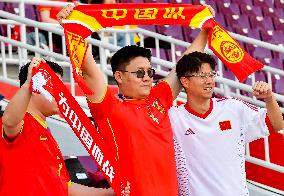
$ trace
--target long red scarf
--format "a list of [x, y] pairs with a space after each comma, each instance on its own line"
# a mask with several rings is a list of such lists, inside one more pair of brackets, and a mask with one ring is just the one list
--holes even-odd
[[43, 94], [50, 102], [54, 96], [60, 111], [65, 119], [68, 123], [89, 154], [96, 162], [99, 167], [103, 172], [106, 178], [117, 193], [121, 193], [124, 188], [124, 182], [123, 184], [122, 176], [119, 172], [119, 168], [116, 161], [114, 159], [99, 133], [81, 108], [62, 82], [54, 72], [50, 68], [47, 64], [43, 63], [38, 67], [33, 69], [32, 79], [30, 89], [33, 92]]
[[74, 77], [75, 79], [86, 94], [92, 94], [92, 92], [85, 84], [80, 76], [82, 73], [82, 67], [86, 50], [88, 45], [85, 40], [92, 32], [105, 27], [125, 25], [152, 25], [171, 24], [189, 26], [197, 28], [210, 28], [209, 37], [209, 46], [213, 51], [236, 76], [240, 81], [244, 81], [250, 74], [262, 68], [262, 64], [254, 59], [240, 47], [240, 46], [219, 24], [215, 22], [212, 15], [207, 7], [201, 6], [182, 4], [119, 4], [119, 9], [117, 4], [101, 4], [99, 5], [80, 5], [74, 8], [73, 12], [67, 20], [63, 20], [63, 25], [69, 53], [74, 72]]

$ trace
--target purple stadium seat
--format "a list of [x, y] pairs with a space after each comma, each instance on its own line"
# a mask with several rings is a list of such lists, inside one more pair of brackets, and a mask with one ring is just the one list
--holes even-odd
[[283, 64], [283, 60], [277, 58], [273, 58], [270, 63], [269, 66], [282, 70], [284, 69]]
[[168, 3], [168, 0], [145, 0], [145, 3]]
[[192, 0], [169, 0], [169, 3], [173, 3], [186, 4], [192, 4]]
[[93, 173], [93, 172], [97, 172], [99, 170], [96, 164], [90, 156], [78, 156], [78, 160], [79, 160], [86, 170]]
[[[211, 6], [212, 6], [212, 7], [217, 13], [217, 8], [216, 1], [214, 0], [206, 0], [205, 3]], [[225, 1], [227, 0], [222, 0]]]
[[214, 18], [217, 23], [218, 21], [218, 24], [222, 25], [220, 26], [226, 27], [227, 25], [225, 20], [224, 15], [217, 13], [216, 13]]
[[25, 7], [25, 14], [26, 18], [28, 18], [32, 20], [39, 21], [39, 17], [38, 19], [39, 16], [37, 11], [34, 5], [26, 4]]
[[270, 63], [272, 59], [272, 55], [270, 50], [264, 48], [258, 47], [256, 47], [252, 54], [252, 56], [261, 62], [265, 64], [269, 64]]
[[[166, 50], [167, 49], [160, 49], [160, 58], [164, 60], [169, 60], [168, 58], [168, 54]], [[156, 50], [155, 48], [148, 48], [150, 49], [152, 53], [152, 57], [157, 57]], [[154, 77], [154, 80], [160, 79], [163, 77], [157, 73], [156, 73]], [[157, 70], [158, 64], [152, 64], [153, 68], [156, 70]], [[168, 71], [171, 69], [163, 67], [162, 66], [162, 70], [164, 71]]]
[[235, 76], [231, 70], [229, 70], [226, 66], [224, 70], [223, 68], [223, 77], [228, 79], [235, 80]]
[[204, 0], [192, 0], [192, 4], [197, 5], [199, 5], [205, 2]]
[[255, 80], [258, 81], [263, 81], [267, 82], [267, 77], [265, 72], [261, 70], [259, 70], [255, 72]]
[[145, 3], [144, 0], [121, 0], [121, 3]]
[[4, 10], [5, 6], [6, 3], [2, 2], [0, 2], [0, 10]]
[[283, 63], [284, 59], [284, 53], [273, 51], [272, 52], [274, 59], [278, 59], [282, 61]]
[[261, 31], [261, 35], [262, 41], [268, 42], [274, 44], [283, 44], [284, 42], [284, 35], [282, 31], [276, 31], [278, 30], [273, 31], [269, 30], [271, 31]]
[[244, 15], [238, 16], [227, 15], [225, 16], [227, 24], [233, 28], [239, 28], [237, 27], [243, 28], [250, 29], [250, 25], [248, 16]]
[[258, 30], [254, 29], [250, 29], [246, 28], [236, 27], [235, 30], [236, 33], [252, 38], [256, 39], [261, 40], [261, 38]]
[[274, 0], [274, 6], [275, 8], [279, 8], [284, 9], [284, 1], [282, 0]]
[[279, 8], [270, 8], [264, 7], [263, 10], [263, 15], [264, 17], [279, 18], [283, 18], [284, 20], [284, 13], [283, 9]]
[[252, 44], [247, 43], [245, 44], [246, 46], [246, 51], [252, 56], [254, 51], [256, 48], [256, 46]]
[[250, 20], [252, 29], [265, 30], [263, 31], [270, 30], [274, 30], [274, 28], [273, 23], [271, 18], [267, 17], [263, 18], [264, 17], [250, 17]]
[[[5, 33], [4, 26], [5, 25], [0, 25], [0, 35], [5, 36], [5, 34], [4, 31]], [[0, 2], [0, 10], [4, 10], [5, 6], [5, 3], [4, 2]]]
[[284, 77], [280, 77], [280, 79], [275, 81], [275, 88], [274, 92], [284, 95], [284, 84], [283, 86], [284, 82]]
[[284, 19], [280, 18], [273, 18], [273, 22], [275, 29], [280, 30], [283, 32], [284, 32]]
[[157, 32], [156, 25], [139, 25], [139, 29], [140, 28], [150, 31], [155, 32]]
[[157, 29], [160, 34], [164, 34], [165, 35], [170, 36], [177, 39], [182, 40], [184, 39], [183, 35], [182, 26], [172, 25], [160, 25], [156, 27], [158, 28]]
[[263, 16], [261, 8], [262, 7], [249, 5], [243, 4], [241, 4], [240, 7], [241, 13], [244, 15], [246, 15], [254, 17], [259, 16]]
[[262, 7], [268, 7], [272, 8], [273, 6], [273, 1], [275, 0], [253, 0], [254, 4], [254, 5]]
[[240, 11], [238, 4], [230, 3], [225, 3], [221, 1], [217, 1], [217, 5], [218, 7], [219, 13], [221, 13], [225, 15], [239, 15], [241, 14]]
[[243, 5], [248, 5], [253, 6], [253, 4], [252, 0], [231, 0], [232, 3], [235, 3], [240, 5], [245, 4]]
[[[167, 49], [160, 49], [160, 58], [164, 60], [168, 60], [168, 56], [166, 50]], [[156, 49], [154, 48], [148, 48], [151, 50], [152, 54], [153, 57], [157, 57]]]
[[189, 27], [183, 26], [184, 37], [184, 41], [189, 42], [191, 42], [196, 38], [200, 31], [199, 29], [192, 29]]

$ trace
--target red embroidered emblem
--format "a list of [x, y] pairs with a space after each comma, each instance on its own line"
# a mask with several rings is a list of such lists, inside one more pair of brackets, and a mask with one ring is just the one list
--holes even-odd
[[226, 121], [219, 122], [219, 124], [221, 131], [229, 130], [232, 129], [231, 124], [232, 123], [228, 120]]

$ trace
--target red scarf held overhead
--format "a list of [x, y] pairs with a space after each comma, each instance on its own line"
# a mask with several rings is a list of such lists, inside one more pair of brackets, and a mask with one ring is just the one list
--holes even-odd
[[117, 163], [107, 147], [99, 133], [81, 108], [62, 82], [54, 72], [50, 68], [46, 63], [42, 63], [39, 67], [33, 69], [32, 78], [30, 88], [31, 91], [35, 93], [39, 93], [43, 95], [51, 102], [53, 96], [54, 97], [61, 113], [85, 148], [89, 154], [97, 164], [104, 174], [106, 178], [116, 192], [117, 193], [121, 193], [121, 190], [124, 190], [124, 185], [118, 168]]
[[212, 50], [222, 61], [236, 76], [240, 81], [244, 81], [249, 75], [263, 67], [261, 63], [252, 58], [249, 54], [244, 51], [240, 46], [219, 24], [215, 22], [211, 13], [207, 7], [203, 6], [183, 4], [119, 4], [119, 9], [117, 4], [80, 5], [74, 8], [73, 12], [67, 20], [63, 20], [63, 25], [70, 58], [73, 68], [75, 79], [86, 94], [92, 94], [92, 92], [85, 84], [82, 79], [82, 67], [88, 43], [84, 40], [93, 32], [102, 28], [114, 26], [127, 25], [159, 25], [170, 24], [188, 26], [198, 28], [210, 28], [209, 35], [209, 45]]

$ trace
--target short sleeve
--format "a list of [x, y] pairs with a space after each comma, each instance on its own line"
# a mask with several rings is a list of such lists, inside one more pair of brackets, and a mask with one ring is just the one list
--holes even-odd
[[162, 81], [152, 88], [150, 95], [159, 99], [162, 104], [168, 109], [172, 106], [173, 100], [172, 91], [169, 84], [165, 81]]
[[109, 114], [112, 108], [112, 107], [118, 99], [116, 99], [114, 94], [111, 92], [109, 87], [107, 87], [105, 94], [102, 99], [101, 101], [97, 102], [93, 102], [89, 100], [87, 100], [90, 111], [94, 119], [97, 120], [102, 119], [108, 117]]
[[21, 130], [18, 134], [18, 135], [11, 139], [6, 136], [2, 125], [2, 119], [0, 119], [0, 130], [1, 134], [0, 143], [2, 143], [4, 145], [14, 145], [14, 144], [19, 142], [19, 139], [21, 142], [22, 135], [21, 137], [24, 127], [24, 123]]
[[269, 135], [269, 131], [271, 131], [272, 127], [268, 117], [267, 114], [267, 110], [264, 108], [260, 108], [258, 107], [243, 101], [241, 101], [242, 107], [242, 117], [244, 122], [242, 127], [245, 133], [245, 137], [246, 143], [250, 142], [257, 139], [262, 138]]

